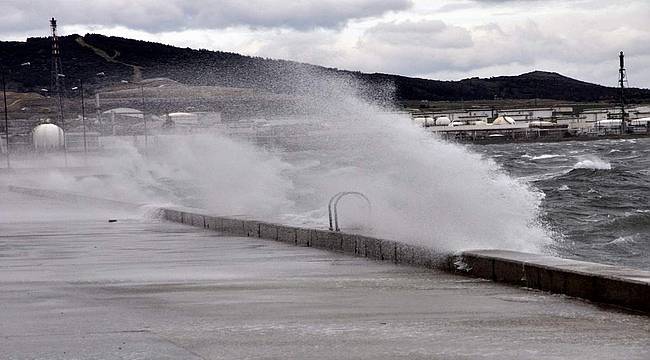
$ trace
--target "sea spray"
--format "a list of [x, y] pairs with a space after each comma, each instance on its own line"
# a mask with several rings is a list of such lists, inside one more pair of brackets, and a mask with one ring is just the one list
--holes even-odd
[[[315, 216], [308, 225], [324, 224], [326, 220], [325, 204], [330, 196], [340, 191], [361, 191], [369, 197], [374, 205], [371, 223], [366, 230], [374, 235], [422, 244], [446, 251], [473, 248], [505, 248], [538, 252], [548, 240], [544, 229], [536, 223], [541, 195], [524, 184], [509, 177], [492, 161], [470, 152], [464, 147], [435, 139], [421, 129], [411, 125], [405, 116], [396, 114], [388, 115], [379, 112], [369, 117], [356, 116], [351, 131], [359, 133], [351, 138], [344, 133], [322, 145], [328, 151], [312, 151], [306, 155], [320, 158], [319, 163], [308, 171], [292, 174], [295, 183], [311, 189], [312, 198], [310, 203], [297, 199], [296, 204], [302, 205], [302, 213], [308, 211]], [[358, 222], [357, 216], [364, 215], [363, 203], [354, 211], [343, 212], [341, 220], [345, 228], [346, 221]], [[322, 209], [320, 213], [313, 210]]]
[[[158, 204], [174, 204], [201, 207], [221, 215], [248, 215], [263, 220], [283, 222], [306, 226], [327, 227], [327, 203], [331, 196], [341, 191], [360, 191], [372, 201], [372, 214], [368, 216], [364, 204], [351, 199], [342, 200], [340, 218], [343, 229], [424, 245], [443, 251], [454, 251], [473, 248], [490, 248], [542, 251], [550, 240], [544, 228], [538, 223], [541, 194], [526, 184], [510, 177], [493, 161], [470, 151], [466, 147], [437, 139], [423, 129], [412, 124], [409, 116], [391, 107], [393, 88], [388, 84], [361, 84], [351, 76], [335, 77], [305, 72], [297, 75], [301, 81], [291, 94], [294, 100], [291, 111], [292, 124], [262, 141], [258, 135], [245, 140], [229, 138], [218, 130], [206, 131], [200, 134], [163, 134], [152, 136], [152, 143], [146, 152], [126, 142], [116, 144], [116, 148], [95, 159], [95, 164], [102, 176], [78, 178], [58, 173], [49, 177], [48, 184], [106, 197]], [[282, 119], [268, 115], [268, 127]], [[309, 131], [291, 131], [306, 124]], [[278, 109], [269, 109], [268, 114], [276, 114]]]
[[573, 167], [573, 169], [583, 169], [606, 170], [611, 170], [611, 165], [609, 162], [605, 161], [594, 155], [588, 155], [579, 157], [578, 161]]

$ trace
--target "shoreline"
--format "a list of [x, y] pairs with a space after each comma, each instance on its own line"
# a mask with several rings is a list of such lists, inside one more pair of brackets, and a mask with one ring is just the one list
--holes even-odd
[[575, 136], [556, 138], [547, 138], [515, 139], [504, 137], [485, 139], [468, 140], [456, 139], [447, 139], [443, 136], [440, 136], [441, 139], [448, 141], [464, 144], [489, 145], [499, 144], [522, 143], [552, 143], [576, 141], [576, 142], [593, 141], [601, 140], [634, 139], [650, 138], [650, 133], [646, 134], [613, 135], [593, 136]]

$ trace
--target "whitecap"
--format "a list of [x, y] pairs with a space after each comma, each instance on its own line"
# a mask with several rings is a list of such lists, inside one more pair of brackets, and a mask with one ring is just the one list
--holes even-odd
[[535, 174], [527, 176], [520, 177], [519, 179], [524, 182], [527, 183], [547, 180], [555, 178], [566, 174], [572, 170], [570, 169], [566, 170], [563, 170], [541, 174]]
[[599, 158], [594, 156], [590, 157], [586, 157], [581, 160], [573, 166], [573, 169], [587, 169], [608, 170], [612, 168], [610, 163]]
[[552, 154], [543, 154], [543, 155], [532, 157], [532, 160], [541, 160], [554, 158], [563, 156], [564, 155]]
[[606, 243], [608, 245], [613, 245], [630, 243], [634, 243], [635, 241], [633, 237], [634, 236], [623, 236], [615, 239]]

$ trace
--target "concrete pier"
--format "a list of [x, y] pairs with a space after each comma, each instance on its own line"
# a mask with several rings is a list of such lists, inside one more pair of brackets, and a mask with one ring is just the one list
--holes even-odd
[[[324, 244], [322, 249], [304, 246], [321, 236], [312, 230], [277, 227], [237, 216], [245, 235], [235, 236], [215, 228], [227, 226], [216, 217], [197, 214], [190, 216], [179, 210], [165, 211], [165, 216], [194, 226], [147, 219], [139, 213], [119, 207], [70, 206], [66, 200], [34, 197], [0, 189], [0, 265], [2, 269], [0, 280], [0, 358], [5, 359], [121, 359], [144, 358], [179, 359], [296, 358], [323, 359], [458, 359], [477, 358], [558, 359], [646, 359], [650, 349], [650, 317], [568, 297], [462, 276], [431, 267], [436, 254], [395, 242], [345, 234], [327, 236], [335, 245]], [[466, 271], [482, 271], [480, 266], [468, 256], [454, 259]], [[497, 280], [504, 273], [494, 264], [483, 268]], [[489, 256], [511, 262], [514, 254], [477, 254], [473, 256]], [[259, 238], [263, 228], [279, 242]], [[521, 258], [524, 267], [535, 259]], [[410, 261], [421, 266], [399, 265]], [[227, 224], [239, 230], [237, 221]]]
[[253, 238], [229, 236], [221, 232], [171, 223], [143, 221], [120, 217], [116, 223], [108, 223], [105, 219], [57, 222], [1, 223], [0, 250], [3, 271], [0, 280], [0, 358], [5, 359], [244, 359], [343, 359], [460, 359], [477, 358], [558, 359], [648, 359], [650, 318], [600, 307], [580, 301], [429, 269], [395, 265], [328, 251]]
[[525, 287], [539, 289], [582, 298], [598, 302], [617, 305], [650, 313], [650, 272], [628, 268], [559, 258], [541, 255], [499, 250], [484, 250], [480, 251], [467, 251], [457, 258], [464, 271], [469, 274], [495, 281], [509, 283]]
[[[182, 207], [158, 209], [161, 217], [167, 220], [236, 235], [274, 240], [300, 246], [312, 247], [401, 264], [439, 269], [556, 293], [579, 297], [588, 300], [622, 307], [650, 314], [650, 271], [564, 259], [542, 255], [499, 250], [484, 250], [468, 251], [454, 255], [437, 253], [425, 247], [354, 234], [296, 227], [257, 221], [244, 216], [233, 217], [210, 215], [201, 209]], [[12, 186], [8, 186], [9, 192], [87, 205], [136, 209], [144, 205], [91, 197], [76, 193]]]

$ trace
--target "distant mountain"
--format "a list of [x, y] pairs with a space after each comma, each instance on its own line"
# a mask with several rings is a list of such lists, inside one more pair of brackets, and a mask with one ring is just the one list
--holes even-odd
[[[93, 34], [83, 36], [71, 35], [60, 38], [63, 67], [68, 84], [81, 77], [91, 85], [99, 82], [96, 74], [101, 72], [105, 74], [101, 84], [118, 83], [122, 80], [137, 81], [143, 78], [166, 77], [190, 85], [214, 85], [236, 87], [256, 88], [274, 93], [290, 93], [299, 85], [309, 80], [296, 75], [306, 72], [320, 74], [341, 74], [355, 77], [369, 84], [390, 83], [395, 84], [397, 100], [429, 100], [440, 101], [541, 98], [575, 102], [592, 101], [616, 102], [620, 93], [618, 89], [575, 80], [556, 73], [536, 71], [516, 76], [502, 76], [484, 79], [474, 78], [457, 81], [441, 81], [378, 73], [371, 74], [334, 69], [290, 61], [245, 56], [234, 53], [174, 47], [157, 43]], [[50, 86], [50, 61], [51, 47], [49, 38], [30, 38], [25, 42], [0, 42], [0, 56], [7, 72], [8, 89], [22, 91], [37, 91]], [[650, 89], [626, 89], [626, 96], [629, 102], [650, 101]], [[30, 65], [20, 66], [28, 61]]]

